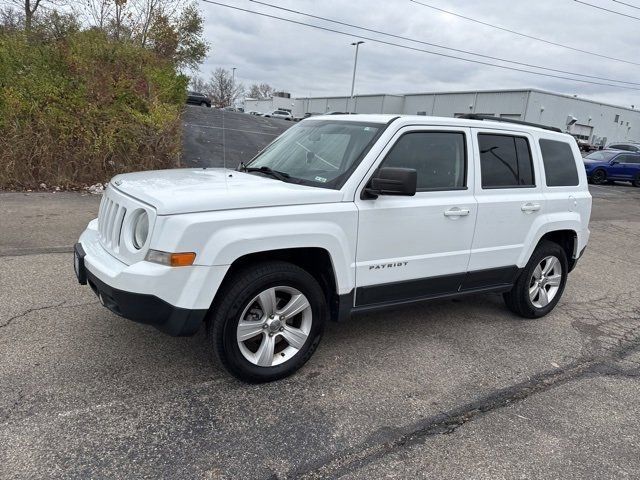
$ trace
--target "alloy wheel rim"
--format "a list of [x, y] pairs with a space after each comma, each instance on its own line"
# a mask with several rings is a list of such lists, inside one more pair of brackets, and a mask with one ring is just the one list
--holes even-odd
[[253, 364], [262, 367], [270, 367], [279, 365], [291, 359], [302, 349], [310, 334], [313, 319], [311, 306], [306, 296], [297, 289], [287, 286], [279, 286], [266, 289], [254, 297], [245, 307], [240, 317], [236, 331], [237, 342], [241, 353], [244, 358]]
[[532, 304], [537, 308], [545, 308], [555, 297], [559, 290], [562, 279], [562, 267], [558, 258], [554, 256], [547, 256], [537, 265], [532, 274], [529, 284], [529, 297]]

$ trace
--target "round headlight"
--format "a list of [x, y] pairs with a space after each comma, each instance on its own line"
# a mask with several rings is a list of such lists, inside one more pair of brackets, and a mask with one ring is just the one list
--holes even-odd
[[133, 230], [133, 244], [136, 249], [141, 249], [144, 245], [147, 239], [149, 230], [149, 224], [148, 215], [144, 210], [136, 217]]

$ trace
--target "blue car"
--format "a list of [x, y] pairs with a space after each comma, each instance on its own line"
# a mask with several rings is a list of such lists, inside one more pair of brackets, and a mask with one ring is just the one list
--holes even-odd
[[640, 153], [609, 149], [594, 152], [583, 158], [585, 168], [587, 176], [590, 182], [597, 185], [607, 182], [618, 181], [630, 181], [635, 187], [640, 187]]

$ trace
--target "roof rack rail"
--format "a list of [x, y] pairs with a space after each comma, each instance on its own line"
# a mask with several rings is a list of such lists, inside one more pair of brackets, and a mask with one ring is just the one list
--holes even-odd
[[475, 120], [485, 120], [508, 123], [530, 126], [560, 133], [562, 133], [562, 130], [556, 127], [533, 123], [519, 120], [506, 118], [496, 117], [490, 115], [472, 114], [464, 114], [457, 117], [459, 118]]

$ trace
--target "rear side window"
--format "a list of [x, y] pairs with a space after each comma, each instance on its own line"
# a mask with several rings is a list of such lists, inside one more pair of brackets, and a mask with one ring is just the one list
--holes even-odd
[[486, 134], [478, 134], [478, 139], [480, 151], [482, 188], [500, 188], [531, 187], [535, 186], [530, 150], [528, 140], [522, 137], [508, 135]]
[[546, 178], [546, 186], [575, 186], [579, 184], [579, 180], [574, 156], [570, 145], [564, 142], [542, 139], [541, 138], [539, 142], [541, 150]]
[[621, 163], [626, 164], [635, 164], [640, 163], [640, 156], [636, 155], [622, 154], [615, 158]]
[[382, 167], [396, 167], [411, 168], [417, 171], [417, 191], [463, 189], [466, 185], [466, 157], [465, 134], [457, 132], [411, 132], [403, 135], [392, 148], [383, 162]]

